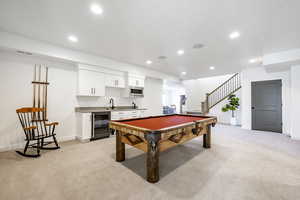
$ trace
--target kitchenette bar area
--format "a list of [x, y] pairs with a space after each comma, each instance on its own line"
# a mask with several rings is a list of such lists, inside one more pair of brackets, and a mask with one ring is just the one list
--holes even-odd
[[115, 106], [114, 108], [110, 107], [76, 107], [75, 109], [77, 121], [77, 136], [80, 141], [85, 142], [110, 137], [110, 135], [115, 133], [109, 129], [109, 122], [112, 120], [119, 120], [131, 118], [139, 118], [148, 116], [146, 108], [139, 108], [135, 106]]

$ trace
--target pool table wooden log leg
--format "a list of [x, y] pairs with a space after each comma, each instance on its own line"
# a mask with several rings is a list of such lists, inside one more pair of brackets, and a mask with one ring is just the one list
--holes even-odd
[[122, 134], [118, 131], [116, 131], [116, 161], [121, 162], [125, 160], [125, 143], [122, 142]]
[[155, 183], [159, 181], [159, 142], [161, 138], [161, 133], [159, 132], [150, 132], [145, 135], [145, 139], [147, 140], [148, 147], [147, 145], [147, 181], [151, 183]]
[[206, 148], [211, 148], [211, 125], [207, 125], [207, 133], [203, 135], [203, 147]]

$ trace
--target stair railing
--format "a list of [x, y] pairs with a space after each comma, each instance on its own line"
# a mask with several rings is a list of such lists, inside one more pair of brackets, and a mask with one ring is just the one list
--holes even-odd
[[214, 90], [211, 92], [206, 94], [206, 98], [204, 102], [201, 103], [202, 111], [205, 114], [209, 112], [209, 110], [219, 103], [225, 99], [230, 95], [234, 93], [241, 88], [241, 78], [239, 73], [236, 73], [229, 79], [222, 84]]

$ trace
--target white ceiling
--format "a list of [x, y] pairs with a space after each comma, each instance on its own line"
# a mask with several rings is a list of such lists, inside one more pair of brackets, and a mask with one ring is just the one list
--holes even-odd
[[[188, 79], [236, 72], [247, 65], [250, 58], [259, 56], [268, 53], [300, 47], [300, 0], [294, 0], [170, 0], [77, 0], [0, 0], [0, 29], [54, 44], [99, 55], [161, 71], [179, 76], [182, 71], [186, 71], [187, 75], [183, 78]], [[88, 8], [93, 1], [100, 4], [104, 11], [102, 16], [93, 15]], [[241, 33], [241, 37], [236, 40], [229, 40], [228, 35], [236, 29]], [[71, 34], [77, 35], [79, 43], [70, 43], [66, 38]], [[191, 48], [196, 43], [203, 43], [206, 47], [198, 50]], [[175, 53], [179, 49], [184, 49], [186, 54], [179, 56]], [[168, 56], [165, 61], [158, 61], [157, 56]], [[149, 66], [145, 64], [145, 60], [152, 60], [153, 64]], [[209, 66], [216, 66], [214, 71], [209, 70]]]

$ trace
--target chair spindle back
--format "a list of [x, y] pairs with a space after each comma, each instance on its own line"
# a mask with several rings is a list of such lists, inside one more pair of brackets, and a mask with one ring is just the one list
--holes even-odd
[[31, 140], [35, 138], [35, 137], [39, 137], [41, 135], [48, 135], [45, 124], [45, 120], [43, 118], [45, 109], [41, 108], [22, 108], [16, 110], [17, 113], [23, 129], [27, 140]]

